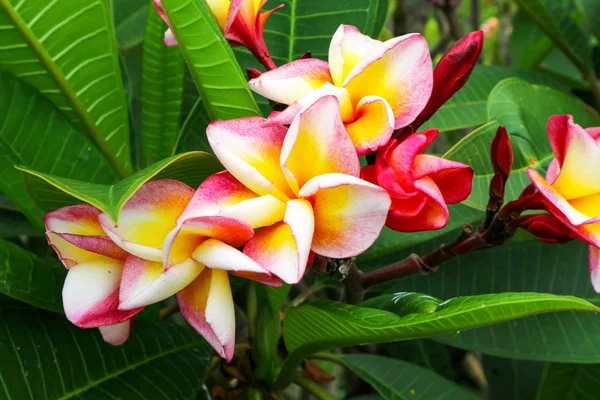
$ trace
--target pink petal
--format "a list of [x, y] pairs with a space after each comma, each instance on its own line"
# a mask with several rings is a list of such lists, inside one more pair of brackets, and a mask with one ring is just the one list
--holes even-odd
[[425, 107], [432, 92], [433, 80], [432, 64], [427, 43], [424, 37], [418, 34], [409, 34], [389, 40], [380, 47], [377, 47], [359, 62], [345, 79], [343, 86], [349, 91], [353, 104], [357, 104], [366, 96], [377, 96], [385, 99], [390, 105], [395, 117], [395, 130], [411, 124]]
[[589, 259], [589, 268], [591, 280], [594, 290], [598, 293], [600, 293], [600, 248], [594, 246], [590, 246], [588, 255]]
[[112, 345], [117, 346], [122, 344], [129, 338], [131, 329], [133, 324], [133, 318], [120, 323], [113, 325], [102, 326], [98, 327], [104, 341]]
[[67, 318], [77, 326], [84, 328], [118, 324], [127, 320], [141, 310], [140, 308], [124, 311], [118, 310], [119, 296], [119, 285], [121, 277], [123, 262], [114, 260], [103, 260], [79, 264], [69, 270], [63, 288], [63, 305]]
[[235, 317], [234, 304], [228, 276], [226, 271], [205, 268], [199, 276], [189, 285], [177, 294], [177, 298], [182, 314], [191, 326], [198, 331], [217, 352], [222, 357], [229, 362], [233, 358], [235, 343]]
[[122, 248], [131, 254], [152, 261], [162, 261], [162, 251], [163, 243], [167, 235], [176, 225], [176, 221], [191, 199], [194, 192], [189, 186], [177, 181], [165, 179], [145, 183], [138, 190], [124, 205], [120, 214], [118, 225], [113, 222], [107, 214], [100, 214], [99, 219], [100, 223], [110, 238]]
[[251, 190], [260, 195], [272, 195], [282, 201], [286, 201], [294, 195], [288, 185], [279, 163], [281, 148], [287, 130], [281, 126], [264, 127], [264, 119], [257, 117], [252, 117], [228, 121], [214, 121], [207, 127], [207, 136], [210, 144], [215, 154], [228, 171], [237, 179]]
[[284, 221], [259, 230], [255, 235], [244, 247], [244, 253], [254, 260], [264, 268], [279, 277], [287, 283], [293, 284], [299, 282], [304, 274], [309, 257], [310, 249], [314, 228], [314, 222], [312, 209], [309, 203], [303, 200], [289, 200]]
[[192, 199], [178, 220], [178, 225], [193, 217], [214, 215], [242, 220], [254, 228], [271, 225], [282, 220], [285, 212], [285, 204], [271, 195], [259, 196], [247, 188], [227, 171], [223, 171], [209, 177], [203, 182], [195, 193]]
[[165, 31], [164, 35], [164, 39], [163, 41], [165, 46], [170, 47], [175, 47], [180, 45], [174, 35], [173, 31], [170, 28]]
[[353, 145], [345, 130], [340, 117], [339, 104], [337, 98], [333, 96], [327, 96], [320, 99], [308, 108], [296, 116], [288, 131], [281, 150], [281, 166], [291, 188], [297, 193], [306, 182], [315, 177], [327, 173], [342, 173], [358, 177], [360, 170], [360, 164]]
[[472, 187], [472, 181], [474, 174], [473, 169], [467, 165], [457, 162], [440, 158], [430, 155], [419, 155], [415, 157], [413, 169], [413, 175], [415, 179], [420, 179], [424, 177], [428, 177], [435, 183], [442, 195], [445, 203], [450, 204], [458, 203], [464, 200], [470, 195]]
[[331, 41], [329, 49], [329, 65], [333, 82], [337, 86], [341, 86], [346, 78], [353, 69], [366, 55], [379, 47], [383, 46], [382, 42], [370, 38], [369, 36], [361, 34], [359, 30], [355, 26], [345, 25], [341, 25], [336, 31]]
[[329, 66], [327, 62], [314, 58], [296, 60], [270, 71], [265, 72], [259, 77], [249, 81], [250, 88], [254, 91], [271, 100], [284, 104], [291, 104], [301, 99], [309, 94], [316, 89], [322, 86], [327, 82], [331, 82], [331, 77], [329, 71]]
[[175, 294], [184, 288], [189, 284], [200, 274], [204, 267], [193, 260], [187, 260], [171, 267], [165, 269], [162, 263], [145, 260], [134, 256], [130, 256], [125, 263], [120, 285], [119, 298], [119, 310], [129, 310], [155, 303], [163, 300]]
[[384, 224], [391, 203], [391, 199], [386, 191], [379, 187], [352, 176], [340, 174], [325, 174], [312, 179], [303, 186], [299, 193], [299, 197], [306, 199], [313, 205], [315, 224], [315, 229], [312, 244], [312, 250], [316, 253], [327, 257], [338, 258], [345, 258], [354, 256], [364, 251], [377, 239]]
[[213, 239], [208, 239], [199, 246], [193, 253], [192, 258], [196, 261], [213, 269], [217, 269], [231, 272], [236, 275], [274, 286], [281, 286], [281, 281], [273, 277], [271, 273], [262, 267], [253, 260], [235, 248], [219, 240]]

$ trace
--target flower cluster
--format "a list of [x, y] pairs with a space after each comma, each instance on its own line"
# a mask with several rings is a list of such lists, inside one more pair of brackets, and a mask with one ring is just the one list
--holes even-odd
[[[433, 129], [412, 133], [466, 82], [481, 48], [481, 34], [472, 34], [454, 45], [433, 72], [425, 38], [415, 33], [381, 43], [361, 34], [355, 27], [341, 26], [332, 39], [328, 62], [312, 59], [298, 60], [258, 76], [249, 83], [253, 89], [275, 101], [290, 105], [283, 112], [275, 112], [266, 119], [257, 117], [211, 122], [206, 131], [211, 148], [226, 170], [207, 178], [197, 190], [175, 180], [157, 180], [143, 184], [122, 207], [118, 221], [89, 204], [65, 207], [46, 215], [47, 238], [69, 270], [62, 295], [67, 318], [81, 328], [98, 327], [106, 341], [118, 345], [127, 339], [133, 317], [146, 306], [176, 295], [183, 317], [228, 361], [233, 357], [235, 341], [235, 317], [229, 273], [273, 286], [300, 282], [314, 255], [336, 259], [354, 257], [372, 245], [385, 225], [403, 232], [442, 228], [448, 221], [447, 203], [461, 202], [470, 194], [473, 171], [469, 166], [422, 153], [439, 132]], [[234, 33], [235, 22], [248, 15], [259, 16], [261, 1], [232, 1], [225, 21], [225, 1], [212, 10], [225, 32]], [[361, 172], [359, 156], [378, 150], [374, 165], [367, 165]]]
[[584, 129], [575, 123], [570, 115], [552, 116], [548, 123], [548, 134], [555, 157], [550, 164], [545, 179], [534, 169], [530, 168], [528, 174], [531, 181], [538, 191], [536, 194], [548, 214], [537, 214], [527, 217], [522, 225], [537, 236], [541, 241], [556, 243], [565, 242], [572, 239], [578, 239], [589, 245], [589, 266], [592, 282], [596, 291], [600, 293], [600, 128]]

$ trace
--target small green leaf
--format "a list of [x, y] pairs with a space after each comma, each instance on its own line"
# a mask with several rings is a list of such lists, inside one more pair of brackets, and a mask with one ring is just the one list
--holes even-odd
[[600, 373], [600, 364], [585, 365], [549, 363], [545, 369], [543, 379], [536, 397], [537, 400], [593, 400], [597, 399], [600, 388], [600, 381], [598, 377]]
[[[278, 382], [282, 384], [305, 357], [313, 353], [337, 347], [358, 345], [368, 343], [377, 343], [427, 337], [474, 328], [545, 312], [565, 310], [592, 311], [596, 312], [600, 309], [585, 300], [570, 296], [560, 296], [538, 293], [503, 293], [475, 296], [458, 297], [441, 303], [435, 312], [421, 314], [416, 312], [401, 316], [385, 311], [329, 301], [310, 304], [288, 309], [284, 323], [284, 340], [290, 355], [284, 363]], [[410, 302], [414, 305], [419, 303]]]
[[85, 202], [95, 206], [110, 216], [114, 221], [118, 221], [120, 210], [128, 199], [147, 181], [161, 179], [177, 179], [195, 188], [206, 178], [221, 169], [220, 163], [211, 155], [203, 152], [189, 152], [165, 159], [148, 167], [113, 185], [106, 185], [96, 184], [58, 177], [22, 168], [31, 198], [45, 211], [53, 210], [64, 206]]
[[509, 359], [484, 355], [481, 359], [485, 377], [490, 389], [487, 392], [489, 400], [530, 400], [534, 399], [540, 383], [545, 366], [545, 362]]
[[359, 354], [361, 355], [346, 355], [341, 358], [344, 364], [361, 378], [373, 386], [384, 399], [397, 400], [425, 399], [430, 400], [476, 400], [480, 397], [466, 389], [459, 386], [455, 383], [424, 368], [402, 361], [374, 355]]
[[239, 66], [231, 49], [213, 18], [204, 0], [163, 0], [162, 2], [179, 43], [180, 48], [187, 63], [211, 120], [223, 120], [260, 115], [260, 111], [248, 86], [247, 81]]
[[62, 288], [67, 270], [55, 260], [44, 260], [8, 241], [0, 240], [0, 278], [0, 293], [34, 306], [56, 312], [62, 313]]
[[45, 312], [23, 306], [13, 305], [0, 307], [0, 379], [6, 399], [65, 399], [72, 398], [91, 399], [124, 398], [129, 400], [162, 399], [192, 399], [199, 390], [210, 361], [210, 349], [200, 335], [190, 329], [163, 322], [156, 323], [135, 321], [129, 340], [122, 346], [112, 346], [103, 342], [97, 329], [80, 329], [71, 324], [64, 316]]
[[128, 50], [143, 43], [144, 29], [149, 12], [156, 12], [151, 4], [148, 0], [111, 0], [114, 18], [115, 34], [118, 46], [122, 50]]
[[176, 47], [166, 47], [163, 41], [165, 25], [157, 12], [153, 8], [148, 15], [144, 37], [143, 48], [142, 71], [141, 125], [142, 161], [143, 165], [147, 165], [153, 162], [175, 154], [175, 147], [182, 110], [185, 63], [180, 50]]

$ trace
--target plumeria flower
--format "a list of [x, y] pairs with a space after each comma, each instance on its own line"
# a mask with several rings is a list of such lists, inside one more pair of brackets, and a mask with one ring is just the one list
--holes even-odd
[[359, 160], [340, 118], [339, 104], [335, 96], [325, 96], [297, 115], [288, 130], [282, 126], [265, 126], [265, 119], [256, 117], [230, 121], [217, 121], [210, 124], [207, 130], [208, 140], [215, 154], [226, 168], [246, 189], [239, 188], [230, 195], [242, 197], [241, 190], [247, 190], [278, 202], [267, 210], [255, 206], [256, 212], [268, 213], [277, 218], [277, 223], [264, 224], [244, 246], [244, 253], [259, 264], [288, 283], [297, 283], [303, 276], [311, 251], [327, 257], [338, 258], [352, 257], [366, 250], [377, 238], [383, 226], [390, 203], [389, 195], [382, 189], [358, 178]]
[[550, 117], [548, 124], [548, 134], [555, 157], [550, 164], [545, 179], [534, 169], [528, 169], [529, 178], [538, 190], [548, 211], [569, 228], [582, 241], [590, 245], [589, 256], [589, 266], [592, 282], [596, 291], [600, 293], [600, 128], [591, 128], [586, 130], [573, 122], [572, 116], [568, 115]]
[[472, 186], [473, 170], [468, 165], [422, 153], [438, 134], [437, 129], [431, 129], [412, 135], [402, 142], [395, 138], [383, 149], [378, 152], [375, 165], [364, 166], [361, 178], [385, 188], [393, 199], [385, 225], [394, 230], [405, 232], [440, 229], [447, 224], [449, 217], [447, 205], [461, 202], [469, 196]]
[[[268, 0], [206, 0], [215, 19], [221, 30], [231, 46], [244, 46], [268, 69], [276, 68], [269, 54], [268, 50], [264, 41], [263, 32], [266, 21], [271, 14], [281, 8], [283, 4], [271, 10], [261, 13], [261, 9]], [[165, 33], [164, 40], [165, 45], [170, 46], [177, 46], [178, 43], [174, 35], [169, 21], [160, 0], [154, 0], [154, 5], [162, 19], [169, 27]]]
[[[242, 198], [237, 198], [237, 207], [231, 207], [229, 215], [209, 210], [214, 199], [227, 197], [228, 191], [235, 190], [237, 181], [225, 173], [220, 173], [206, 180], [195, 193], [193, 189], [181, 182], [170, 180], [160, 180], [146, 183], [126, 202], [121, 211], [117, 225], [105, 214], [100, 214], [99, 220], [106, 233], [122, 248], [132, 254], [125, 262], [120, 287], [119, 310], [133, 310], [165, 299], [175, 294], [183, 316], [215, 349], [220, 355], [230, 361], [233, 356], [235, 341], [235, 323], [234, 306], [228, 272], [272, 285], [280, 285], [280, 281], [273, 278], [270, 273], [236, 248], [248, 241], [254, 234], [252, 226], [237, 218], [249, 213], [242, 210], [247, 207]], [[260, 220], [260, 208], [269, 206], [275, 199], [264, 198], [248, 193], [238, 193], [258, 208], [259, 212], [248, 217], [254, 224], [271, 223], [268, 215]], [[198, 209], [207, 211], [199, 214]]]
[[378, 41], [361, 34], [356, 27], [341, 25], [333, 36], [329, 50], [329, 62], [310, 58], [295, 61], [263, 74], [249, 82], [251, 89], [270, 99], [290, 106], [282, 112], [273, 114], [269, 119], [271, 124], [289, 124], [297, 114], [324, 96], [333, 95], [339, 99], [341, 116], [347, 132], [360, 156], [384, 146], [389, 140], [394, 130], [409, 125], [423, 110], [431, 94], [433, 81], [432, 64], [426, 40], [420, 34], [409, 34], [383, 42]]
[[98, 221], [101, 211], [87, 203], [63, 208], [49, 213], [45, 216], [46, 236], [49, 243], [54, 249], [62, 262], [69, 271], [63, 287], [63, 304], [66, 316], [75, 325], [82, 328], [98, 327], [105, 341], [114, 345], [122, 344], [129, 336], [133, 316], [142, 309], [138, 307], [124, 311], [118, 310], [119, 298], [119, 289], [123, 267], [128, 254], [108, 238]]

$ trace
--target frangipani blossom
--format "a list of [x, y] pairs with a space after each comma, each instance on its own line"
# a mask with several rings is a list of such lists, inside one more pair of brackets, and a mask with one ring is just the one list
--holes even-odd
[[342, 120], [359, 156], [384, 146], [389, 140], [394, 130], [409, 125], [423, 110], [431, 94], [433, 81], [432, 64], [426, 40], [420, 34], [410, 34], [380, 42], [361, 34], [356, 27], [341, 25], [333, 37], [329, 49], [329, 62], [316, 59], [301, 59], [265, 73], [249, 82], [251, 89], [270, 99], [290, 106], [281, 113], [276, 113], [269, 118], [271, 124], [289, 124], [297, 114], [324, 96], [333, 95], [339, 99]]
[[[264, 118], [254, 117], [231, 121], [217, 121], [210, 124], [207, 130], [208, 140], [216, 155], [233, 177], [244, 185], [230, 193], [230, 197], [245, 198], [244, 193], [251, 192], [274, 203], [270, 207], [269, 220], [253, 224], [264, 226], [245, 244], [244, 253], [263, 267], [288, 283], [297, 283], [304, 274], [311, 251], [327, 257], [339, 258], [352, 257], [366, 250], [377, 238], [383, 226], [390, 203], [389, 195], [382, 189], [358, 178], [359, 162], [352, 143], [346, 133], [339, 115], [339, 104], [335, 96], [325, 96], [298, 114], [292, 122], [289, 130], [281, 126], [265, 126]], [[264, 208], [254, 207], [255, 212], [265, 212]], [[231, 213], [225, 206], [222, 212]]]
[[[271, 10], [261, 13], [261, 9], [268, 0], [206, 0], [215, 19], [221, 30], [231, 46], [245, 46], [268, 69], [272, 69], [276, 67], [269, 54], [268, 50], [264, 41], [263, 32], [266, 21], [271, 14], [284, 6], [282, 5]], [[170, 46], [177, 46], [179, 44], [173, 33], [171, 26], [160, 0], [154, 0], [154, 5], [162, 19], [169, 27], [165, 33], [164, 40], [165, 45]]]
[[[231, 361], [235, 344], [235, 324], [234, 305], [229, 281], [228, 272], [276, 286], [281, 282], [272, 278], [271, 274], [236, 248], [247, 242], [254, 234], [252, 226], [237, 218], [206, 209], [205, 213], [196, 212], [205, 199], [219, 194], [216, 188], [233, 180], [222, 172], [206, 180], [196, 192], [181, 182], [170, 180], [162, 180], [146, 183], [123, 205], [117, 225], [104, 213], [99, 218], [101, 225], [113, 241], [131, 254], [125, 262], [120, 286], [119, 310], [131, 310], [163, 300], [175, 294], [183, 316], [215, 349], [224, 358]], [[275, 199], [258, 198], [254, 195], [257, 207], [269, 206]], [[231, 215], [238, 216], [245, 213], [239, 210], [244, 207], [242, 199], [238, 198], [238, 207], [232, 207]], [[249, 219], [256, 223], [260, 220], [256, 215]], [[269, 216], [263, 220], [269, 223]]]
[[473, 171], [468, 165], [422, 153], [438, 134], [437, 129], [430, 129], [412, 135], [402, 142], [394, 139], [378, 153], [375, 165], [364, 166], [361, 177], [386, 189], [392, 198], [392, 203], [385, 226], [398, 231], [407, 232], [440, 229], [447, 224], [449, 216], [447, 205], [461, 202], [469, 196], [472, 185]]
[[579, 239], [590, 245], [589, 258], [589, 267], [593, 284], [596, 291], [600, 293], [600, 136], [600, 128], [591, 128], [586, 130], [573, 122], [572, 116], [568, 115], [550, 117], [548, 124], [548, 134], [555, 157], [549, 167], [545, 179], [531, 167], [528, 171], [529, 177], [541, 195], [542, 200], [548, 211], [573, 231]]
[[119, 287], [124, 263], [129, 255], [111, 241], [106, 235], [98, 221], [101, 211], [87, 203], [62, 208], [45, 215], [46, 235], [49, 243], [54, 249], [65, 266], [69, 271], [63, 287], [63, 303], [66, 316], [74, 324], [83, 328], [98, 327], [105, 341], [114, 345], [122, 344], [129, 336], [131, 325], [131, 319], [141, 308], [135, 308], [125, 311], [118, 310], [119, 296]]

